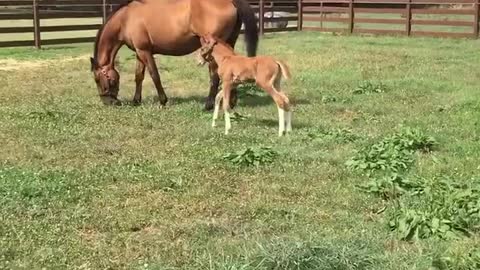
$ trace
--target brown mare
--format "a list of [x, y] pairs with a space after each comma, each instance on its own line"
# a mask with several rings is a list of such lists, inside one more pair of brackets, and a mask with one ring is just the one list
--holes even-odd
[[[255, 56], [258, 43], [258, 29], [254, 12], [246, 0], [135, 0], [121, 6], [111, 15], [102, 28], [98, 31], [94, 49], [94, 54], [91, 60], [91, 66], [100, 97], [104, 104], [121, 104], [117, 98], [119, 89], [119, 81], [120, 77], [114, 66], [114, 60], [119, 49], [124, 45], [135, 51], [137, 60], [135, 76], [136, 88], [133, 103], [140, 103], [142, 98], [142, 85], [144, 78], [145, 67], [148, 68], [158, 94], [160, 105], [166, 105], [167, 97], [164, 91], [153, 55], [158, 54], [176, 56], [181, 56], [189, 54], [200, 48], [199, 35], [210, 33], [225, 41], [233, 47], [239, 35], [242, 23], [245, 27], [245, 38], [247, 54], [251, 56]], [[210, 91], [204, 107], [208, 110], [212, 109], [219, 84], [219, 80], [216, 63], [211, 63], [209, 67], [210, 79]]]
[[[222, 100], [230, 100], [231, 90], [237, 85], [243, 82], [253, 81], [271, 96], [277, 105], [279, 117], [279, 136], [291, 131], [291, 116], [292, 114], [288, 97], [281, 90], [281, 78], [289, 79], [291, 77], [289, 69], [287, 65], [281, 61], [267, 56], [247, 57], [236, 55], [232, 47], [221, 40], [211, 35], [200, 37], [202, 47], [199, 51], [199, 64], [202, 65], [206, 62], [216, 62], [218, 65], [218, 73], [222, 83], [222, 89], [217, 95], [215, 101], [215, 108], [213, 116], [212, 126], [215, 127], [215, 122], [218, 117], [220, 103]], [[225, 134], [228, 134], [231, 127], [230, 116], [230, 106], [229, 102], [223, 102], [223, 107], [225, 118]]]

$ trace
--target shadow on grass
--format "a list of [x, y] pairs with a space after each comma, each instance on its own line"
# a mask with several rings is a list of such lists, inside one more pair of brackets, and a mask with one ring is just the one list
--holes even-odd
[[[242, 106], [249, 107], [254, 107], [271, 106], [275, 106], [275, 104], [273, 100], [270, 96], [266, 95], [250, 95], [244, 96], [240, 95], [238, 103]], [[307, 105], [312, 103], [308, 100], [304, 99], [295, 99], [290, 102], [294, 105]]]
[[[255, 125], [261, 127], [259, 126], [266, 127], [264, 126], [273, 127], [278, 127], [278, 119], [276, 118], [272, 118], [274, 117], [273, 115], [271, 119], [259, 119], [251, 122], [255, 122]], [[292, 127], [294, 130], [303, 129], [308, 129], [312, 127], [312, 126], [305, 123], [300, 122], [296, 122], [295, 119], [292, 118]], [[277, 116], [276, 114], [275, 117]]]
[[[247, 108], [252, 107], [275, 106], [273, 99], [269, 96], [263, 96], [255, 95], [251, 96], [250, 95], [246, 96], [242, 96], [238, 97], [237, 104], [234, 108], [243, 107]], [[204, 106], [206, 101], [207, 95], [203, 96], [193, 95], [195, 96], [181, 97], [169, 97], [168, 106], [173, 106], [185, 104], [190, 104], [195, 103], [202, 107]], [[157, 96], [150, 96], [143, 99], [141, 104], [134, 104], [131, 98], [125, 98], [121, 100], [123, 105], [130, 106], [152, 105], [159, 104]], [[301, 105], [307, 105], [312, 103], [309, 100], [303, 99], [296, 99], [292, 102], [294, 106]]]

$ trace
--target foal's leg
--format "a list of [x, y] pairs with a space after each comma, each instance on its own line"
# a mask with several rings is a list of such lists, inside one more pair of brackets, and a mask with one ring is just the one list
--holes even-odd
[[[241, 20], [237, 20], [237, 22], [230, 36], [227, 40], [226, 42], [234, 49], [239, 36], [241, 30], [242, 22]], [[233, 85], [231, 90], [230, 101], [230, 106], [233, 110], [234, 109], [237, 103], [238, 98], [237, 91], [237, 86], [239, 85]]]
[[210, 85], [209, 94], [207, 97], [205, 105], [205, 110], [209, 111], [209, 110], [213, 109], [214, 105], [214, 101], [218, 91], [220, 80], [219, 76], [217, 72], [218, 67], [216, 63], [213, 61], [208, 64], [209, 66]]
[[212, 127], [215, 127], [216, 125], [216, 121], [218, 118], [219, 111], [220, 107], [220, 103], [223, 97], [223, 90], [221, 90], [217, 95], [215, 99], [215, 107], [213, 117], [212, 123]]
[[292, 131], [292, 123], [291, 125], [292, 119], [292, 111], [290, 110], [286, 112], [286, 131], [287, 133]]
[[162, 106], [166, 104], [168, 100], [161, 83], [160, 76], [153, 56], [151, 52], [142, 50], [137, 50], [137, 55], [142, 62], [145, 63], [148, 69], [157, 91], [160, 103]]
[[290, 132], [292, 129], [291, 120], [292, 116], [292, 112], [290, 107], [290, 103], [288, 98], [281, 90], [280, 85], [281, 81], [281, 77], [279, 76], [278, 75], [274, 82], [274, 88], [277, 92], [278, 94], [282, 96], [282, 98], [287, 105], [288, 103], [288, 108], [285, 113], [285, 121], [286, 129], [285, 127], [286, 132]]
[[263, 89], [273, 98], [275, 103], [276, 103], [278, 109], [279, 119], [279, 136], [282, 136], [285, 130], [285, 124], [286, 116], [285, 118], [286, 113], [285, 112], [290, 110], [289, 105], [289, 101], [283, 93], [277, 91], [273, 85], [275, 83], [272, 83], [258, 82], [259, 86]]
[[225, 122], [225, 134], [228, 135], [230, 128], [231, 130], [230, 110], [230, 103], [225, 101], [231, 100], [230, 99], [230, 94], [232, 85], [228, 82], [223, 82], [222, 86], [223, 96], [223, 106]]
[[142, 99], [142, 85], [144, 78], [145, 68], [145, 64], [139, 58], [137, 54], [137, 59], [135, 77], [136, 88], [135, 93], [133, 100], [134, 105], [135, 104], [140, 104]]

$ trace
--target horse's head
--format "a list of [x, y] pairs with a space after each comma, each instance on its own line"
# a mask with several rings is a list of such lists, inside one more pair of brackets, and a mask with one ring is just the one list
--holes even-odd
[[199, 57], [198, 59], [199, 65], [203, 65], [207, 62], [212, 62], [214, 59], [212, 55], [213, 49], [215, 45], [216, 45], [218, 41], [211, 35], [208, 35], [200, 37], [200, 42], [202, 46], [199, 51]]
[[91, 57], [91, 67], [97, 87], [99, 95], [102, 101], [106, 105], [121, 105], [121, 102], [117, 98], [119, 90], [119, 83], [120, 77], [118, 72], [111, 66], [106, 66], [100, 67], [95, 59]]

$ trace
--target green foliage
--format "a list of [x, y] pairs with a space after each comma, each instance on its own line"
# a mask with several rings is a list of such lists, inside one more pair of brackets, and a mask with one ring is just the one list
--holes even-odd
[[224, 159], [228, 161], [237, 166], [258, 166], [270, 163], [272, 163], [275, 157], [279, 154], [270, 147], [248, 147], [244, 149], [233, 153], [229, 153], [223, 156]]
[[392, 173], [386, 176], [371, 178], [367, 183], [359, 186], [362, 191], [380, 196], [384, 199], [393, 199], [398, 197], [406, 193], [418, 193], [423, 191], [423, 183], [415, 179], [413, 181], [408, 179], [402, 175], [396, 173]]
[[458, 184], [450, 179], [438, 179], [440, 180], [426, 181], [426, 180], [411, 189], [410, 197], [399, 200], [395, 210], [390, 219], [389, 224], [391, 229], [398, 232], [401, 239], [406, 240], [421, 238], [426, 238], [434, 236], [441, 238], [454, 238], [462, 235], [469, 236], [473, 232], [480, 230], [480, 185], [471, 187]]
[[407, 170], [414, 160], [413, 153], [419, 150], [426, 152], [431, 151], [436, 144], [435, 139], [422, 133], [421, 131], [413, 129], [405, 129], [404, 131], [387, 137], [378, 142], [371, 145], [368, 145], [361, 150], [345, 164], [349, 167], [355, 169], [363, 170], [371, 173], [379, 170], [397, 172]]
[[353, 90], [353, 94], [365, 94], [378, 93], [382, 93], [386, 91], [386, 87], [384, 84], [380, 83], [374, 83], [370, 81], [363, 81]]
[[338, 99], [334, 96], [328, 95], [323, 95], [321, 99], [322, 103], [330, 103], [338, 101], [336, 100]]
[[437, 270], [476, 270], [480, 269], [480, 248], [474, 248], [467, 252], [463, 252], [459, 254], [448, 254], [443, 256], [439, 256], [432, 261], [432, 269]]

